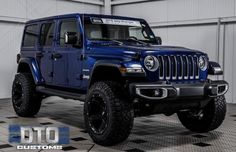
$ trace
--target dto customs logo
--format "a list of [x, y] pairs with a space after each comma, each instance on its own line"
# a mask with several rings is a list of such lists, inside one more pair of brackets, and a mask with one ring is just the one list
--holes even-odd
[[16, 148], [19, 149], [34, 149], [38, 150], [45, 149], [55, 150], [62, 149], [62, 144], [69, 144], [69, 128], [67, 127], [34, 127], [26, 126], [14, 125], [10, 125], [9, 128], [9, 142], [12, 143], [19, 143]]

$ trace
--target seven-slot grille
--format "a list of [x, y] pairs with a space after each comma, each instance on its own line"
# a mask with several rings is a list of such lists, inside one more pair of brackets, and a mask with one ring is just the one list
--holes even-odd
[[195, 79], [199, 79], [199, 75], [198, 58], [197, 56], [185, 55], [161, 55], [157, 57], [159, 61], [159, 79], [162, 80], [174, 80]]

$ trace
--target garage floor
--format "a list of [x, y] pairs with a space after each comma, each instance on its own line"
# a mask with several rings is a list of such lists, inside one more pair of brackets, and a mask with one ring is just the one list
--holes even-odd
[[188, 152], [193, 151], [208, 151], [217, 152], [215, 151], [224, 152], [222, 151], [232, 152], [236, 152], [236, 105], [228, 105], [228, 111], [226, 119], [221, 127], [215, 131], [209, 133], [199, 134], [191, 132], [185, 129], [176, 118], [176, 115], [169, 117], [162, 115], [158, 115], [147, 117], [136, 118], [135, 121], [134, 127], [130, 136], [126, 141], [118, 145], [110, 147], [104, 147], [94, 144], [84, 128], [83, 119], [83, 104], [84, 103], [72, 100], [66, 100], [55, 97], [51, 97], [44, 100], [42, 107], [38, 115], [34, 118], [21, 118], [15, 115], [12, 108], [10, 99], [0, 100], [0, 151], [16, 151], [16, 145], [8, 142], [8, 124], [14, 124], [36, 126], [42, 125], [51, 126], [66, 126], [70, 127], [70, 136], [71, 140], [69, 145], [64, 145], [62, 151], [98, 151], [102, 152], [119, 151], [135, 152], [150, 151], [172, 152], [175, 151], [177, 152], [184, 151]]

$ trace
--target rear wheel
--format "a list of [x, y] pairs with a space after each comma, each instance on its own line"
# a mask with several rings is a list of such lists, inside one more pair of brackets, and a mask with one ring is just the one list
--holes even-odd
[[125, 96], [121, 87], [115, 82], [108, 81], [104, 82], [98, 82], [93, 85], [90, 89], [84, 106], [84, 113], [85, 123], [87, 130], [94, 142], [103, 145], [113, 145], [120, 142], [124, 141], [129, 135], [133, 125], [133, 121], [134, 117], [133, 112], [131, 107], [131, 103], [127, 103]]
[[12, 99], [13, 107], [17, 115], [24, 117], [28, 117], [33, 116], [38, 113], [39, 110], [41, 105], [42, 98], [40, 94], [35, 91], [35, 86], [34, 81], [31, 74], [25, 73], [21, 73], [16, 75], [13, 83], [12, 90]]
[[188, 111], [184, 112], [180, 112], [178, 113], [178, 117], [182, 124], [188, 129], [194, 132], [199, 132], [199, 133], [211, 131], [218, 128], [222, 123], [225, 117], [226, 113], [226, 101], [224, 96], [221, 96], [214, 98], [202, 109]]

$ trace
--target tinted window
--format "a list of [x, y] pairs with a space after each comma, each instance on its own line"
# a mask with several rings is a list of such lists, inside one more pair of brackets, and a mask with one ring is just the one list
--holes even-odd
[[74, 20], [68, 20], [66, 21], [62, 21], [60, 31], [60, 46], [65, 46], [65, 41], [64, 43], [65, 39], [65, 36], [64, 36], [66, 32], [73, 32], [78, 33], [76, 21]]
[[43, 46], [51, 46], [53, 42], [54, 27], [54, 23], [47, 23], [43, 24], [41, 28], [40, 41], [40, 45]]
[[37, 27], [39, 26], [36, 25], [29, 25], [31, 26], [27, 26], [25, 30], [24, 38], [23, 42], [23, 46], [28, 47], [34, 47], [37, 40], [38, 35], [37, 31]]

